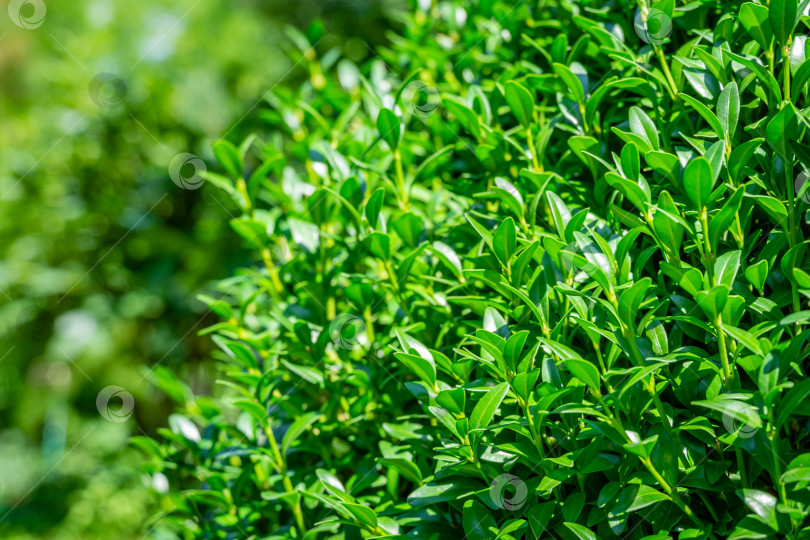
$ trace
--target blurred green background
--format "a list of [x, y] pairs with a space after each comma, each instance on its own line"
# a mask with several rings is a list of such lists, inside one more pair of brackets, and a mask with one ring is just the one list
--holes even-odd
[[[214, 169], [210, 142], [224, 135], [237, 142], [261, 122], [262, 96], [311, 76], [286, 27], [297, 28], [316, 42], [319, 55], [331, 52], [358, 62], [371, 54], [395, 19], [396, 2], [354, 1], [144, 0], [140, 2], [9, 0], [0, 12], [0, 411], [0, 537], [69, 539], [166, 537], [159, 525], [148, 522], [157, 504], [140, 469], [140, 453], [128, 445], [128, 438], [140, 432], [151, 434], [165, 423], [172, 406], [147, 376], [154, 365], [173, 370], [197, 392], [207, 392], [212, 382], [208, 340], [195, 334], [216, 319], [194, 298], [212, 281], [227, 276], [232, 269], [249, 263], [230, 229], [227, 203], [213, 187], [185, 191], [171, 181], [167, 166], [178, 153], [194, 153]], [[103, 388], [116, 393], [106, 408], [96, 402]]]

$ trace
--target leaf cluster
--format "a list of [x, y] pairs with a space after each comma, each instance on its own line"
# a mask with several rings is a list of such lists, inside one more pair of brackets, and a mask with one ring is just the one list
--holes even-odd
[[808, 323], [807, 207], [802, 172], [810, 164], [805, 107], [810, 69], [802, 34], [806, 6], [785, 0], [764, 4], [654, 2], [442, 2], [404, 14], [404, 31], [362, 67], [325, 53], [309, 85], [275, 92], [265, 113], [269, 134], [214, 145], [225, 174], [206, 178], [229, 193], [242, 212], [231, 224], [256, 255], [257, 264], [221, 282], [222, 299], [205, 298], [223, 320], [207, 330], [221, 349], [224, 393], [216, 399], [197, 397], [167, 373], [160, 383], [185, 406], [161, 442], [139, 439], [182, 500], [171, 513], [192, 537], [323, 538], [525, 539], [548, 538], [810, 538]]

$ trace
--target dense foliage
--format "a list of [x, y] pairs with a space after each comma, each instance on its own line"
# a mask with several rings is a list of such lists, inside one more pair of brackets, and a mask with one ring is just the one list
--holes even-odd
[[[319, 19], [322, 46], [342, 45], [351, 57], [363, 58], [391, 22], [383, 19], [384, 2], [360, 1], [349, 6], [332, 1], [162, 0], [116, 3], [81, 0], [66, 2], [12, 0], [0, 7], [0, 537], [7, 539], [136, 539], [155, 499], [143, 480], [140, 452], [127, 445], [130, 436], [165, 424], [170, 407], [144, 376], [148, 366], [172, 367], [200, 393], [210, 389], [210, 340], [193, 332], [217, 319], [195, 297], [195, 290], [249, 261], [247, 254], [231, 241], [227, 200], [213, 186], [189, 193], [170, 182], [167, 169], [172, 157], [183, 150], [213, 161], [210, 144], [228, 130], [237, 137], [251, 129], [258, 115], [248, 115], [264, 90], [275, 84], [297, 85], [302, 72], [291, 69], [300, 59], [282, 51], [291, 47], [283, 32], [285, 23], [304, 25]], [[134, 397], [136, 406], [114, 423], [100, 413], [96, 401], [101, 390], [115, 384]], [[262, 58], [245, 52], [262, 50]]]
[[[222, 320], [205, 331], [220, 348], [222, 375], [216, 397], [194, 396], [186, 384], [167, 375], [159, 383], [181, 406], [160, 440], [134, 439], [152, 458], [148, 469], [167, 494], [162, 519], [184, 538], [556, 538], [810, 538], [810, 465], [807, 301], [810, 279], [805, 261], [807, 202], [804, 169], [810, 166], [804, 111], [810, 70], [803, 34], [805, 6], [789, 0], [739, 4], [728, 2], [521, 2], [445, 1], [415, 4], [400, 35], [360, 67], [329, 52], [309, 65], [311, 77], [296, 91], [278, 90], [268, 99], [267, 126], [237, 145], [223, 140], [213, 146], [225, 174], [207, 174], [242, 210], [230, 225], [253, 251], [256, 263], [221, 282], [219, 298], [203, 297]], [[297, 35], [296, 44], [310, 55], [317, 36]]]

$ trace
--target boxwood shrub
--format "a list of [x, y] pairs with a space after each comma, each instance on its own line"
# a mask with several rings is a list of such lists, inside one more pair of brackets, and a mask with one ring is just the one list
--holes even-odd
[[291, 35], [309, 79], [297, 88], [279, 87], [266, 95], [266, 129], [238, 143], [219, 141], [213, 147], [222, 167], [204, 178], [229, 195], [239, 212], [230, 223], [256, 262], [221, 281], [217, 294], [202, 297], [222, 319], [206, 331], [222, 351], [215, 398], [198, 396], [164, 369], [152, 377], [180, 406], [159, 438], [133, 441], [152, 456], [148, 469], [164, 499], [164, 512], [154, 518], [183, 538], [344, 539], [395, 537], [423, 539], [810, 538], [810, 483], [808, 345], [807, 183], [810, 147], [803, 141], [807, 128], [806, 1], [774, 0], [766, 3], [582, 1], [427, 0], [402, 13], [402, 30], [361, 66], [318, 48], [319, 26]]

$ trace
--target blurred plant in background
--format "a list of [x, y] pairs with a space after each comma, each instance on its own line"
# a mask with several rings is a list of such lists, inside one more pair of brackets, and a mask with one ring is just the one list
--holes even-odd
[[211, 160], [210, 142], [228, 132], [235, 140], [250, 131], [261, 115], [256, 96], [268, 97], [312, 72], [297, 65], [312, 60], [293, 46], [286, 24], [302, 29], [321, 48], [358, 61], [370, 54], [368, 47], [383, 40], [392, 8], [381, 2], [357, 1], [256, 1], [190, 0], [115, 3], [92, 0], [52, 2], [13, 0], [0, 14], [0, 332], [0, 532], [4, 538], [138, 538], [152, 501], [139, 475], [139, 454], [126, 443], [138, 430], [149, 433], [164, 423], [170, 408], [149, 381], [161, 378], [161, 366], [171, 365], [195, 391], [208, 389], [211, 379], [204, 361], [210, 346], [207, 339], [195, 339], [196, 332], [214, 320], [202, 303], [191, 300], [205, 284], [244, 264], [243, 253], [231, 240], [228, 202], [207, 186], [193, 194], [176, 186], [169, 177], [168, 164], [179, 154], [188, 153]]

